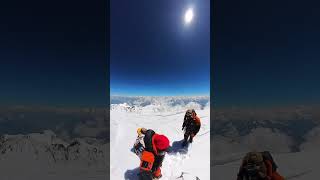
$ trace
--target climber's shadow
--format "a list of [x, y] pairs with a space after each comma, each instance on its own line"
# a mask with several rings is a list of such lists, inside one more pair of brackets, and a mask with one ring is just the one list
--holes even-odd
[[168, 154], [174, 154], [178, 153], [183, 154], [187, 154], [188, 150], [189, 143], [187, 143], [184, 147], [183, 144], [184, 140], [183, 139], [179, 141], [174, 141], [168, 151]]
[[126, 171], [124, 175], [124, 179], [127, 180], [139, 180], [138, 174], [139, 172], [139, 168], [134, 168], [136, 169], [128, 170]]

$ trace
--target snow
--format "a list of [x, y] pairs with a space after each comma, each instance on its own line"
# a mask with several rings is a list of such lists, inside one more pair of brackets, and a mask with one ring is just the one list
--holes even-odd
[[[162, 167], [162, 180], [168, 180], [175, 179], [183, 174], [184, 179], [195, 179], [196, 176], [202, 180], [210, 180], [210, 118], [209, 97], [205, 102], [203, 97], [198, 98], [194, 97], [190, 100], [186, 97], [179, 97], [176, 99], [167, 97], [162, 99], [159, 97], [155, 99], [149, 98], [145, 98], [151, 103], [143, 103], [143, 98], [139, 97], [134, 109], [127, 106], [130, 104], [133, 106], [132, 100], [124, 98], [126, 102], [118, 102], [121, 104], [113, 104], [111, 109], [110, 118], [110, 145], [111, 151], [110, 158], [110, 178], [116, 180], [127, 179], [132, 180], [137, 179], [138, 168], [140, 161], [138, 156], [131, 151], [134, 142], [137, 136], [136, 129], [142, 127], [149, 129], [153, 129], [156, 133], [166, 135], [169, 139], [173, 150], [165, 156]], [[181, 141], [183, 138], [183, 132], [181, 129], [185, 111], [190, 107], [195, 108], [197, 113], [201, 120], [202, 124], [200, 131], [194, 139], [194, 141], [188, 148], [186, 152], [181, 149]], [[203, 104], [199, 104], [199, 98]]]
[[[298, 152], [296, 153], [273, 153], [274, 158], [279, 167], [278, 172], [287, 179], [302, 180], [314, 180], [318, 179], [318, 173], [320, 170], [318, 163], [320, 162], [320, 158], [317, 152], [309, 153], [311, 152]], [[213, 166], [213, 175], [212, 173], [213, 179], [221, 180], [219, 179], [228, 180], [232, 180], [236, 179], [237, 172], [240, 166], [241, 160], [244, 154], [239, 154], [235, 156], [230, 156], [229, 159], [225, 156], [225, 163], [217, 164]]]
[[320, 170], [319, 161], [320, 163], [319, 148], [319, 128], [316, 128], [308, 133], [306, 140], [301, 146], [302, 147], [300, 152], [293, 152], [289, 151], [288, 146], [292, 143], [290, 138], [277, 131], [273, 132], [268, 129], [262, 128], [258, 128], [251, 131], [251, 133], [245, 136], [237, 138], [230, 138], [216, 135], [212, 138], [213, 148], [213, 154], [214, 154], [212, 166], [213, 166], [213, 170], [212, 179], [234, 180], [235, 179], [241, 163], [242, 159], [247, 152], [255, 150], [259, 151], [270, 150], [279, 168], [278, 171], [282, 175], [288, 179], [301, 180], [313, 180], [318, 179], [318, 173]]
[[[160, 134], [166, 135], [170, 140], [172, 148], [171, 152], [167, 154], [164, 160], [162, 170], [163, 176], [162, 180], [170, 180], [182, 176], [186, 180], [193, 180], [197, 177], [202, 180], [210, 180], [210, 134], [212, 134], [211, 142], [213, 154], [211, 166], [212, 170], [211, 179], [220, 180], [235, 180], [242, 159], [247, 152], [254, 150], [270, 150], [279, 168], [279, 172], [288, 179], [299, 180], [316, 180], [320, 170], [319, 162], [320, 136], [319, 116], [318, 111], [310, 112], [307, 108], [299, 109], [284, 109], [280, 111], [267, 110], [253, 111], [249, 117], [247, 110], [227, 110], [223, 112], [219, 111], [214, 112], [214, 130], [210, 131], [210, 102], [208, 97], [117, 97], [111, 97], [110, 120], [110, 168], [108, 164], [108, 146], [105, 141], [101, 141], [94, 138], [76, 138], [72, 140], [63, 140], [50, 130], [46, 130], [42, 133], [2, 135], [0, 139], [0, 159], [1, 179], [8, 180], [32, 180], [43, 179], [54, 180], [58, 179], [65, 180], [85, 180], [89, 179], [102, 180], [109, 176], [108, 169], [110, 169], [110, 180], [133, 180], [137, 179], [139, 159], [131, 150], [137, 136], [136, 129], [142, 127], [153, 130]], [[202, 126], [193, 143], [187, 149], [181, 149], [181, 142], [183, 135], [181, 128], [185, 111], [189, 108], [194, 108], [201, 119]], [[103, 124], [97, 123], [98, 127], [94, 129], [84, 123], [77, 126], [76, 130], [82, 134], [94, 134], [101, 128], [105, 128]], [[293, 152], [293, 146], [298, 147], [299, 152]], [[302, 127], [305, 131], [299, 131]]]
[[52, 131], [46, 130], [42, 133], [38, 133], [11, 135], [3, 135], [0, 139], [0, 159], [1, 179], [20, 180], [20, 179], [29, 180], [37, 180], [43, 179], [54, 180], [58, 179], [65, 180], [80, 180], [91, 179], [100, 180], [105, 179], [107, 173], [106, 166], [106, 158], [105, 160], [107, 145], [102, 143], [90, 143], [86, 138], [78, 138], [71, 141], [73, 142], [66, 142], [58, 138]]
[[319, 142], [320, 136], [320, 127], [316, 127], [313, 129], [308, 133], [307, 133], [305, 137], [306, 141], [301, 145], [301, 149], [305, 151], [318, 151], [319, 153], [320, 147], [320, 140]]

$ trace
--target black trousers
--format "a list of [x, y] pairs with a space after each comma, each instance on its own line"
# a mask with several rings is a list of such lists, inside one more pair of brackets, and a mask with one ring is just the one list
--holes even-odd
[[150, 171], [141, 171], [139, 174], [139, 180], [152, 180], [153, 178], [152, 172]]
[[192, 134], [196, 135], [199, 131], [200, 130], [200, 126], [193, 125], [195, 126], [186, 127], [186, 130], [184, 136], [184, 141], [187, 142], [189, 137], [190, 137], [189, 141], [191, 142], [193, 141], [193, 137], [190, 135]]

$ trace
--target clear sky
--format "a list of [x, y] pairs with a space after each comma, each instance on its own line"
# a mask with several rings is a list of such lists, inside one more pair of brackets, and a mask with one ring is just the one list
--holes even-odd
[[107, 82], [106, 37], [106, 20], [105, 11], [106, 1], [94, 1], [70, 0], [66, 1], [60, 0], [54, 1], [6, 1], [1, 3], [0, 10], [0, 79], [0, 105], [25, 105], [34, 104], [38, 105], [79, 106], [104, 106], [108, 104], [107, 99]]
[[[111, 95], [153, 95], [157, 96], [168, 95], [209, 95], [210, 88], [210, 0], [195, 1], [191, 0], [178, 1], [166, 0], [157, 1], [143, 0], [139, 1], [123, 0], [111, 0], [110, 48], [110, 67]], [[186, 11], [192, 8], [193, 16], [192, 20], [188, 25], [184, 20]]]
[[213, 6], [214, 17], [213, 20], [213, 69], [211, 69], [213, 76], [213, 96], [215, 104], [228, 106], [233, 105], [243, 105], [247, 106], [264, 105], [295, 104], [299, 104], [320, 103], [320, 73], [319, 69], [320, 65], [320, 55], [319, 51], [320, 45], [320, 25], [319, 21], [320, 15], [320, 11], [314, 7], [319, 7], [319, 3], [307, 1], [302, 2], [297, 0], [289, 1], [278, 1], [274, 0], [266, 1], [259, 1], [251, 0], [245, 1], [223, 0], [217, 0]]

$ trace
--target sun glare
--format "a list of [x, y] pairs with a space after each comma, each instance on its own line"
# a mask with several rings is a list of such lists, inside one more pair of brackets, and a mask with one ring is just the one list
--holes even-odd
[[194, 15], [193, 10], [194, 9], [190, 8], [186, 11], [185, 15], [185, 19], [184, 17], [185, 24], [190, 24], [192, 22]]

